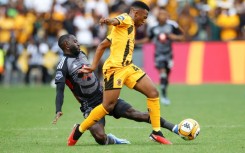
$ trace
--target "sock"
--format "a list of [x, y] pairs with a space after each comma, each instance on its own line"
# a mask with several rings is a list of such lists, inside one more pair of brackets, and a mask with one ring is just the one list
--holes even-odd
[[105, 109], [101, 103], [100, 105], [99, 105], [93, 109], [87, 118], [81, 123], [79, 127], [79, 131], [83, 133], [85, 131], [90, 127], [100, 120], [102, 118], [107, 114], [109, 113], [105, 110]]
[[[161, 127], [169, 130], [169, 131], [174, 132], [174, 130], [173, 130], [176, 125], [174, 125], [174, 124], [169, 122], [164, 119], [165, 118], [160, 117], [160, 125]], [[148, 121], [150, 124], [151, 122], [150, 117], [149, 116]]]
[[179, 135], [178, 130], [178, 125], [177, 124], [173, 127], [172, 132], [173, 132], [177, 134], [178, 135]]
[[148, 110], [150, 117], [151, 122], [153, 130], [156, 131], [160, 131], [160, 109], [159, 98], [147, 98], [147, 104]]
[[163, 97], [166, 97], [166, 90], [168, 83], [168, 78], [166, 73], [161, 73], [160, 76], [160, 82], [161, 86], [160, 84], [161, 92]]

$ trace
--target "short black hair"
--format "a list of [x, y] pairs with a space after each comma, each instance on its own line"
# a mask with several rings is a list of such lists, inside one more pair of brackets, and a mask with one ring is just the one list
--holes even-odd
[[69, 39], [70, 35], [71, 34], [67, 34], [60, 36], [60, 37], [58, 41], [58, 45], [62, 50], [64, 46], [65, 45], [63, 45], [66, 40]]
[[141, 1], [136, 1], [132, 3], [131, 6], [132, 7], [140, 8], [145, 9], [148, 11], [150, 11], [149, 7], [148, 6], [148, 5]]

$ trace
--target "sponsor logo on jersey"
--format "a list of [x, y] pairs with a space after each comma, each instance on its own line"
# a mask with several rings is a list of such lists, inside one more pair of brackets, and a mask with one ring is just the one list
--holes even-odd
[[56, 74], [55, 79], [58, 80], [62, 78], [63, 76], [62, 72], [61, 71], [57, 71]]
[[122, 16], [119, 16], [118, 18], [119, 20], [123, 20], [126, 19]]

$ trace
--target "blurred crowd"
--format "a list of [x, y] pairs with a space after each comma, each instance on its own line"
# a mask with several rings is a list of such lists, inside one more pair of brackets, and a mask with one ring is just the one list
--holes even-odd
[[[110, 32], [110, 27], [102, 27], [97, 23], [101, 17], [114, 17], [124, 12], [128, 12], [130, 4], [135, 0], [0, 0], [0, 82], [7, 85], [19, 83], [32, 84], [30, 83], [49, 84], [53, 77], [56, 65], [62, 53], [57, 43], [57, 39], [62, 35], [68, 33], [75, 35], [81, 45], [81, 49], [89, 54], [94, 51], [99, 42]], [[245, 0], [142, 0], [150, 6], [151, 10], [147, 20], [147, 24], [137, 30], [136, 40], [147, 36], [147, 31], [157, 24], [156, 15], [159, 7], [165, 7], [170, 14], [169, 18], [177, 21], [184, 32], [185, 36], [185, 41], [224, 41], [241, 40], [245, 39]]]

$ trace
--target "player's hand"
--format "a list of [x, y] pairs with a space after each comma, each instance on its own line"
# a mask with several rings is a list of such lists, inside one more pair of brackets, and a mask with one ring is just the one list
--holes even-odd
[[90, 73], [94, 71], [94, 68], [93, 67], [84, 65], [81, 69], [78, 70], [78, 73]]
[[104, 18], [102, 17], [99, 21], [100, 25], [107, 24], [108, 24], [109, 20], [108, 18]]
[[57, 112], [55, 117], [52, 123], [52, 124], [56, 124], [58, 120], [63, 114], [62, 112]]

